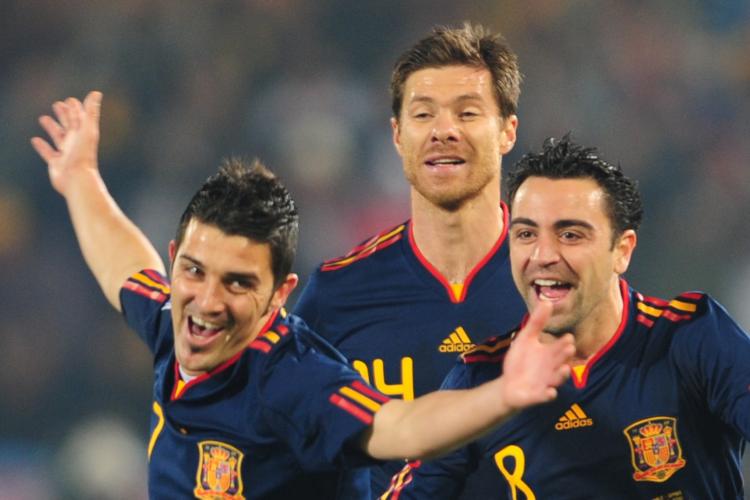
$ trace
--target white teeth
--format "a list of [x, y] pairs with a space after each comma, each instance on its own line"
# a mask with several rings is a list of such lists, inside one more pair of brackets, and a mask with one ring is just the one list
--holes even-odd
[[192, 321], [197, 325], [203, 328], [210, 329], [217, 329], [221, 328], [221, 325], [214, 324], [193, 316], [191, 316]]
[[457, 164], [462, 162], [464, 160], [458, 159], [436, 159], [438, 160], [434, 160], [430, 163], [437, 164]]
[[538, 279], [534, 281], [534, 284], [538, 286], [559, 286], [563, 285], [563, 283], [559, 281], [546, 279]]

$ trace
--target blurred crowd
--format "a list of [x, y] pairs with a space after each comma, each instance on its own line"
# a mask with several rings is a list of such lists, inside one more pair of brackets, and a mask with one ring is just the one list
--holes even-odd
[[476, 20], [502, 32], [518, 54], [524, 78], [519, 113], [519, 140], [505, 167], [548, 137], [570, 132], [582, 143], [595, 146], [640, 181], [647, 213], [633, 264], [627, 276], [642, 292], [667, 298], [692, 288], [712, 292], [746, 328], [750, 328], [750, 231], [746, 231], [750, 202], [750, 4], [745, 0], [569, 0], [477, 0], [469, 5], [451, 0], [243, 0], [125, 0], [114, 2], [4, 0], [0, 5], [0, 263], [4, 279], [0, 301], [0, 499], [145, 499], [145, 454], [152, 379], [149, 354], [102, 297], [78, 250], [62, 199], [50, 187], [44, 165], [28, 144], [29, 137], [41, 133], [36, 120], [54, 100], [96, 89], [104, 91], [100, 163], [104, 177], [121, 206], [148, 235], [164, 255], [182, 209], [197, 186], [226, 156], [261, 157], [286, 181], [301, 209], [301, 240], [296, 269], [303, 278], [322, 260], [340, 255], [373, 233], [408, 217], [408, 191], [390, 136], [388, 82], [392, 63], [403, 49], [426, 33], [432, 25]]

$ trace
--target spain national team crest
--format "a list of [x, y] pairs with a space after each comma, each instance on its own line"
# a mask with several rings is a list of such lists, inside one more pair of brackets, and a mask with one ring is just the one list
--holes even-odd
[[633, 478], [637, 481], [665, 482], [675, 473], [685, 466], [686, 462], [682, 457], [682, 451], [677, 435], [676, 418], [659, 416], [641, 420], [630, 425], [623, 431], [631, 447], [632, 464], [635, 470]]
[[194, 492], [196, 498], [203, 500], [244, 500], [241, 472], [243, 453], [231, 445], [216, 441], [203, 441], [198, 443], [199, 452], [200, 456], [196, 479], [197, 483]]

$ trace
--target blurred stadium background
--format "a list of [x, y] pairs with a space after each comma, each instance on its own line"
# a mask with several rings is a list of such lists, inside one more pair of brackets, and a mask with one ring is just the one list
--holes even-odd
[[570, 129], [580, 142], [599, 146], [606, 158], [617, 161], [642, 184], [647, 212], [636, 256], [627, 277], [644, 293], [668, 297], [689, 289], [709, 290], [746, 328], [750, 327], [750, 232], [746, 223], [750, 205], [750, 4], [745, 0], [506, 0], [477, 0], [466, 6], [452, 0], [375, 1], [323, 0], [183, 0], [102, 2], [35, 0], [2, 0], [0, 8], [0, 266], [4, 278], [0, 300], [0, 499], [145, 499], [145, 448], [151, 384], [150, 355], [102, 298], [77, 249], [63, 201], [49, 186], [45, 168], [27, 141], [40, 130], [35, 119], [55, 100], [97, 88], [104, 92], [101, 163], [104, 176], [118, 202], [164, 253], [182, 209], [198, 183], [227, 155], [260, 156], [286, 181], [301, 206], [302, 232], [297, 270], [304, 278], [320, 260], [340, 255], [370, 234], [408, 217], [408, 191], [390, 141], [388, 83], [392, 63], [402, 50], [434, 25], [476, 20], [502, 32], [519, 55], [525, 79], [521, 100], [519, 140], [506, 166], [551, 135], [558, 137]]

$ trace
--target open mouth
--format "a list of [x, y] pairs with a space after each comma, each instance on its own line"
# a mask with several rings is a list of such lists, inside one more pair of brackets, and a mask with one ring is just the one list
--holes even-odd
[[204, 345], [208, 343], [212, 340], [224, 330], [224, 326], [215, 324], [193, 316], [188, 316], [188, 330], [192, 342], [199, 345]]
[[568, 294], [572, 288], [571, 284], [562, 281], [547, 279], [536, 279], [532, 284], [538, 298], [554, 302], [564, 299]]
[[466, 161], [459, 157], [442, 157], [438, 158], [431, 158], [426, 160], [425, 164], [430, 167], [446, 167], [462, 165], [466, 163]]

